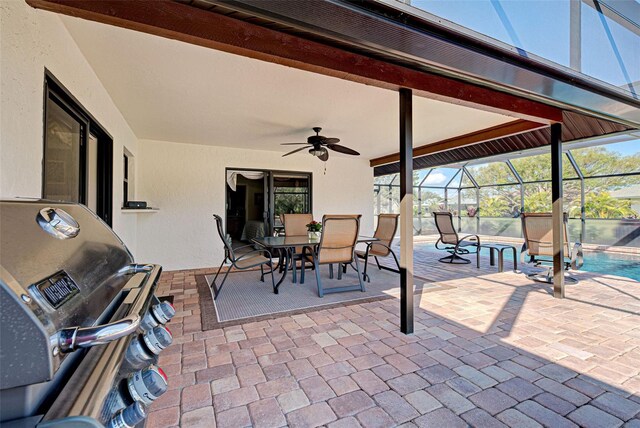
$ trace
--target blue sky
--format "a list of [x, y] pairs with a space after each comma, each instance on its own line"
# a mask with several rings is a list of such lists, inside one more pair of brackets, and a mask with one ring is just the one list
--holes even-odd
[[[569, 0], [412, 0], [412, 5], [471, 29], [562, 65], [569, 67]], [[589, 6], [582, 4], [582, 72], [588, 75], [617, 86], [624, 86], [629, 82], [640, 82], [640, 38], [628, 30], [607, 18], [603, 21], [602, 16]], [[618, 50], [618, 56], [612, 46], [612, 39]]]

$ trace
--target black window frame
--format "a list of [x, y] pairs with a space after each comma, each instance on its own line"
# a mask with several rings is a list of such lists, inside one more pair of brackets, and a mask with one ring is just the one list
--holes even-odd
[[125, 151], [123, 154], [123, 163], [124, 161], [123, 168], [123, 207], [126, 207], [129, 200], [129, 157]]
[[88, 196], [86, 167], [87, 145], [90, 133], [94, 135], [98, 140], [97, 155], [97, 186], [96, 213], [107, 225], [112, 226], [113, 199], [113, 138], [97, 120], [93, 117], [71, 93], [49, 70], [45, 68], [44, 77], [43, 104], [43, 147], [41, 190], [41, 197], [45, 199], [46, 165], [45, 155], [47, 144], [46, 140], [47, 130], [47, 101], [50, 99], [72, 116], [82, 123], [80, 150], [80, 158], [79, 195], [80, 203], [86, 204]]
[[[229, 171], [252, 171], [263, 172], [265, 175], [265, 184], [268, 188], [264, 190], [268, 195], [268, 200], [266, 201], [268, 208], [268, 217], [267, 221], [268, 225], [266, 232], [268, 235], [272, 235], [275, 231], [275, 204], [274, 185], [273, 181], [274, 175], [280, 174], [285, 175], [290, 174], [307, 176], [309, 184], [308, 201], [309, 204], [308, 209], [309, 213], [313, 213], [313, 173], [309, 171], [283, 170], [278, 170], [259, 168], [225, 167], [225, 176], [224, 180], [225, 184], [225, 201], [228, 201], [230, 188], [227, 183], [227, 175]], [[225, 234], [228, 222], [227, 217], [227, 209], [225, 205]]]

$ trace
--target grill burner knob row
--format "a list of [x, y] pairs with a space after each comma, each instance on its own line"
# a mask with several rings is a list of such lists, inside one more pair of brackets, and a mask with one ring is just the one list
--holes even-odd
[[137, 401], [131, 405], [116, 413], [106, 426], [106, 428], [132, 428], [145, 419], [147, 415], [144, 406], [141, 402]]
[[165, 301], [152, 306], [149, 311], [145, 315], [141, 323], [142, 329], [146, 331], [150, 330], [157, 326], [166, 324], [168, 321], [172, 319], [176, 312], [175, 309], [171, 303]]
[[147, 347], [153, 354], [157, 355], [164, 349], [169, 346], [172, 342], [172, 335], [170, 331], [166, 326], [160, 326], [146, 332], [142, 336], [142, 338]]
[[128, 363], [134, 368], [144, 367], [152, 362], [154, 355], [157, 355], [172, 343], [172, 335], [168, 328], [160, 326], [152, 329], [139, 336], [133, 338], [127, 350], [125, 358]]
[[166, 301], [164, 301], [158, 304], [157, 304], [152, 307], [152, 312], [157, 320], [162, 324], [166, 324], [168, 322], [175, 316], [176, 311], [172, 304]]
[[136, 401], [139, 401], [146, 405], [149, 405], [167, 391], [168, 387], [167, 378], [164, 372], [158, 367], [152, 364], [152, 366], [134, 373], [127, 379], [127, 386], [132, 398]]

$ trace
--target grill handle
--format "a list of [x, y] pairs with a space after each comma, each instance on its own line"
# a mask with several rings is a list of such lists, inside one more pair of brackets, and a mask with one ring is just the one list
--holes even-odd
[[128, 335], [136, 331], [140, 323], [140, 316], [134, 315], [111, 323], [85, 328], [75, 327], [63, 329], [58, 332], [58, 346], [60, 351], [64, 353], [72, 352], [80, 348], [86, 348], [107, 343]]
[[[138, 296], [134, 302], [132, 307], [128, 312], [128, 316], [119, 320], [106, 324], [88, 327], [73, 327], [62, 329], [57, 332], [57, 346], [60, 352], [65, 353], [69, 353], [81, 348], [87, 348], [108, 343], [133, 333], [137, 330], [141, 322], [147, 300], [145, 296]], [[141, 288], [150, 278], [153, 284], [162, 270], [159, 266], [149, 265], [134, 265], [130, 271], [136, 272], [123, 288], [124, 289]]]

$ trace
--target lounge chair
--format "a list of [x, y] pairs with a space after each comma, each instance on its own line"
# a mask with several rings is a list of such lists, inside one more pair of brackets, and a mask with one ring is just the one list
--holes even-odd
[[[305, 247], [303, 251], [303, 260], [313, 262], [314, 266], [319, 297], [323, 297], [325, 293], [330, 293], [359, 290], [363, 292], [366, 291], [359, 265], [358, 257], [355, 256], [355, 247], [358, 237], [360, 215], [324, 215], [322, 223], [322, 233], [319, 244], [316, 248]], [[338, 264], [338, 279], [341, 279], [342, 273], [341, 264], [355, 264], [359, 285], [354, 285], [324, 289], [320, 278], [320, 265], [329, 264], [331, 269], [333, 264]], [[305, 263], [301, 263], [301, 283], [304, 283], [305, 269]]]
[[[521, 213], [523, 234], [525, 241], [521, 249], [520, 258], [523, 272], [530, 279], [540, 282], [553, 283], [553, 219], [551, 213]], [[567, 224], [569, 216], [564, 212], [563, 217], [564, 243], [564, 254], [565, 258], [563, 262], [565, 271], [578, 270], [583, 266], [583, 256], [582, 243], [576, 242], [570, 249]], [[565, 276], [565, 281], [574, 284], [578, 282], [576, 278]], [[528, 265], [525, 261], [528, 256]]]
[[[268, 265], [270, 269], [271, 280], [274, 291], [276, 291], [275, 282], [273, 272], [272, 256], [268, 250], [264, 249], [255, 249], [255, 245], [247, 245], [235, 248], [235, 250], [232, 246], [231, 236], [224, 235], [221, 216], [214, 214], [218, 233], [224, 245], [225, 256], [212, 282], [211, 287], [215, 300], [217, 299], [231, 269], [246, 270], [260, 265], [261, 275], [261, 281], [264, 281], [264, 265]], [[224, 264], [229, 260], [230, 264], [226, 271], [222, 281], [219, 286], [215, 283]], [[251, 250], [240, 254], [235, 254], [239, 250], [246, 249], [251, 247]]]
[[[391, 247], [393, 239], [397, 230], [399, 214], [379, 214], [378, 221], [374, 237], [379, 239], [379, 241], [368, 243], [366, 247], [365, 251], [360, 250], [356, 250], [356, 256], [364, 260], [364, 265], [363, 280], [370, 282], [370, 278], [367, 273], [368, 265], [368, 257], [373, 256], [378, 268], [398, 273], [400, 273], [400, 266], [397, 258]], [[389, 255], [393, 256], [397, 269], [395, 269], [380, 265], [378, 258], [390, 256]]]
[[[469, 235], [459, 238], [453, 223], [453, 215], [449, 212], [433, 212], [434, 221], [440, 237], [436, 243], [436, 249], [447, 251], [451, 255], [439, 259], [439, 262], [455, 264], [468, 264], [472, 262], [468, 259], [461, 257], [463, 255], [476, 254], [477, 268], [480, 268], [480, 239], [478, 235]], [[475, 251], [471, 251], [469, 248], [475, 248]]]

